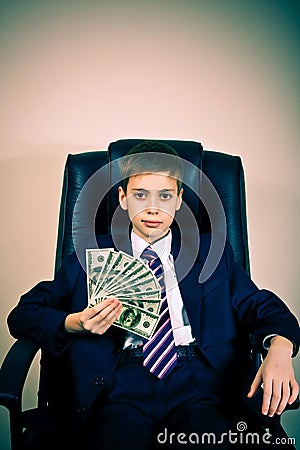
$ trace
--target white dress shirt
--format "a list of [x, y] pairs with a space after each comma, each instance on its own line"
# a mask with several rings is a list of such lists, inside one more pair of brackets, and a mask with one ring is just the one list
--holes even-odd
[[[185, 308], [183, 303], [176, 276], [173, 259], [171, 252], [172, 234], [171, 231], [164, 237], [150, 246], [158, 255], [162, 263], [164, 272], [164, 278], [166, 289], [166, 293], [173, 333], [176, 346], [181, 345], [187, 345], [194, 341], [190, 325]], [[144, 250], [149, 246], [149, 243], [137, 235], [132, 230], [131, 237], [131, 242], [134, 257], [139, 258]], [[127, 331], [124, 349], [131, 345], [132, 346], [137, 346], [143, 343], [142, 339], [137, 335]]]

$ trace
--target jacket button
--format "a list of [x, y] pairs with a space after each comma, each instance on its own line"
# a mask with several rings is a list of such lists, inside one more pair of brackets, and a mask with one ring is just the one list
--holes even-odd
[[95, 385], [104, 385], [105, 383], [105, 379], [103, 377], [97, 376], [99, 377], [95, 377], [94, 382]]

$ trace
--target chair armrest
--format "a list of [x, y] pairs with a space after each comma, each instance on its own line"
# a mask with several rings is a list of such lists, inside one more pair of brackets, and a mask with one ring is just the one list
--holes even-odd
[[11, 411], [18, 407], [21, 402], [23, 388], [29, 369], [34, 358], [40, 347], [38, 343], [32, 339], [23, 338], [16, 341], [9, 350], [2, 364], [0, 371], [0, 404], [4, 406]]

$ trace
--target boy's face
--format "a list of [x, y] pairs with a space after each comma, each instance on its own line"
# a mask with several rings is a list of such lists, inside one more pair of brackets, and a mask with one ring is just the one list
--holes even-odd
[[176, 211], [180, 208], [182, 201], [182, 188], [178, 195], [177, 180], [169, 176], [166, 171], [161, 173], [144, 173], [136, 175], [130, 177], [128, 182], [126, 195], [122, 187], [119, 187], [119, 201], [122, 209], [128, 210], [128, 214], [133, 226], [133, 231], [148, 242], [152, 243], [161, 238], [168, 233]]

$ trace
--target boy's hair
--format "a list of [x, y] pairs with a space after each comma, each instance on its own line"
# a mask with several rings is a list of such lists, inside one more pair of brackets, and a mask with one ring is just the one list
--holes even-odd
[[177, 180], [178, 193], [179, 193], [182, 185], [183, 175], [183, 164], [177, 152], [172, 147], [165, 143], [157, 141], [143, 141], [135, 146], [121, 159], [120, 168], [122, 180], [121, 185], [126, 194], [129, 179], [131, 176], [146, 173], [168, 172], [169, 175]]

